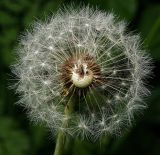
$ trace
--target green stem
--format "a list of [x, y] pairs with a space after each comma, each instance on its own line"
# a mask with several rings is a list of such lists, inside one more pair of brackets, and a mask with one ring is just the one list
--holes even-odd
[[[64, 133], [60, 130], [58, 134], [57, 141], [56, 140], [56, 145], [54, 155], [63, 155], [65, 145], [66, 137]], [[67, 104], [65, 108], [64, 112], [66, 116], [70, 116], [71, 114], [74, 110], [74, 103], [72, 99], [70, 99]], [[65, 122], [67, 121], [63, 122], [62, 126], [63, 128], [67, 127], [69, 122]]]
[[57, 142], [56, 140], [56, 145], [54, 155], [63, 155], [64, 146], [65, 142], [65, 136], [61, 131], [58, 133]]

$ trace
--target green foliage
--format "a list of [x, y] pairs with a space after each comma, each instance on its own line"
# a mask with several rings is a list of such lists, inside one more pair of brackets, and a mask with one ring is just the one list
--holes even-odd
[[13, 17], [3, 11], [0, 11], [0, 24], [4, 26], [11, 24], [14, 24], [15, 23], [15, 19], [13, 18], [11, 18]]
[[[11, 72], [9, 66], [14, 63], [15, 58], [14, 55], [14, 51], [21, 33], [32, 24], [36, 20], [43, 20], [57, 10], [60, 5], [74, 2], [77, 6], [80, 3], [90, 4], [106, 11], [114, 11], [120, 18], [125, 19], [129, 22], [132, 21], [128, 29], [134, 30], [138, 30], [143, 38], [144, 44], [148, 51], [154, 58], [157, 66], [160, 66], [160, 3], [153, 0], [86, 0], [83, 2], [79, 0], [74, 1], [72, 0], [0, 0], [0, 155], [43, 155], [41, 154], [51, 155], [54, 149], [53, 143], [54, 143], [53, 137], [50, 139], [47, 135], [47, 130], [39, 126], [34, 126], [28, 123], [25, 110], [14, 104], [20, 98], [13, 94], [13, 89], [12, 91], [7, 88], [12, 78]], [[65, 153], [77, 155], [89, 155], [93, 154], [102, 155], [109, 154], [107, 155], [127, 154], [132, 155], [139, 154], [144, 155], [146, 154], [159, 155], [159, 148], [160, 144], [159, 140], [160, 110], [160, 82], [158, 73], [159, 67], [155, 74], [155, 80], [150, 80], [150, 85], [153, 85], [152, 94], [148, 101], [149, 107], [142, 118], [139, 115], [139, 120], [135, 127], [133, 128], [127, 133], [120, 138], [113, 138], [101, 141], [94, 144], [88, 142], [74, 141], [68, 146], [69, 150]]]
[[137, 7], [137, 1], [135, 0], [108, 0], [110, 1], [106, 1], [106, 8], [110, 8], [109, 9], [114, 11], [122, 18], [128, 19], [130, 20], [135, 14]]
[[104, 10], [111, 11], [115, 12], [120, 18], [124, 19], [129, 20], [135, 15], [137, 7], [137, 0], [88, 0], [84, 2], [87, 4], [91, 4], [95, 6], [97, 6], [102, 9]]
[[19, 128], [18, 129], [17, 122], [15, 120], [9, 117], [1, 117], [0, 120], [0, 153], [2, 155], [24, 155], [25, 152], [26, 154], [29, 149], [29, 138], [24, 131]]
[[160, 5], [152, 5], [148, 7], [147, 7], [142, 14], [141, 19], [140, 17], [139, 29], [142, 34], [142, 35], [145, 40], [146, 46], [149, 46], [149, 50], [152, 56], [157, 59], [160, 59], [160, 27]]

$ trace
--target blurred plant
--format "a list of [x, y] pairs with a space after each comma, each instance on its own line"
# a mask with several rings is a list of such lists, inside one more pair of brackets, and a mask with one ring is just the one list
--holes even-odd
[[1, 125], [0, 128], [0, 134], [1, 132], [0, 139], [0, 155], [6, 154], [7, 155], [11, 154], [14, 155], [24, 155], [27, 151], [30, 145], [29, 144], [29, 138], [28, 138], [26, 133], [22, 130], [19, 130], [18, 127], [17, 122], [11, 118], [9, 117], [1, 117], [0, 120]]
[[141, 44], [140, 37], [126, 32], [126, 23], [117, 19], [112, 13], [107, 13], [87, 7], [78, 8], [71, 7], [59, 11], [44, 23], [38, 22], [34, 24], [32, 32], [28, 32], [23, 36], [17, 51], [17, 63], [13, 67], [13, 72], [19, 79], [14, 87], [21, 96], [19, 104], [28, 109], [28, 113], [32, 121], [37, 122], [43, 122], [52, 130], [55, 135], [58, 133], [55, 155], [62, 155], [66, 135], [70, 135], [74, 137], [85, 138], [95, 141], [94, 140], [105, 135], [116, 135], [120, 134], [122, 130], [130, 126], [134, 118], [134, 115], [146, 107], [142, 99], [143, 95], [148, 95], [149, 91], [145, 87], [144, 82], [150, 72], [151, 67], [150, 63], [150, 59], [141, 48]]

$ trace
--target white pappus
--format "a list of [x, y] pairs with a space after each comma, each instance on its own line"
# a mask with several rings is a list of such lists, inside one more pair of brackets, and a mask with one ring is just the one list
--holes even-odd
[[[27, 108], [30, 118], [36, 122], [45, 122], [48, 127], [56, 133], [60, 130], [75, 137], [94, 139], [106, 134], [117, 135], [125, 128], [131, 125], [134, 118], [134, 115], [146, 107], [142, 97], [149, 93], [145, 86], [144, 82], [151, 70], [150, 64], [151, 60], [141, 48], [141, 43], [139, 35], [128, 34], [126, 31], [126, 23], [117, 19], [113, 13], [107, 13], [88, 7], [82, 7], [78, 9], [68, 8], [59, 11], [45, 22], [38, 22], [34, 24], [32, 32], [27, 32], [21, 40], [17, 52], [17, 64], [13, 65], [13, 72], [19, 79], [16, 85], [17, 92], [21, 95], [19, 104]], [[64, 113], [65, 108], [72, 98], [74, 98], [74, 109], [72, 113], [66, 116]], [[62, 124], [67, 120], [70, 124], [64, 127]]]

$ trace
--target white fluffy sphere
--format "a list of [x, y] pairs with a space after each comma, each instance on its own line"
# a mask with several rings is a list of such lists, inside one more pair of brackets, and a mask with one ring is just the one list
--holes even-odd
[[[105, 134], [117, 135], [125, 128], [131, 125], [135, 113], [145, 108], [146, 106], [142, 99], [143, 96], [148, 94], [148, 90], [144, 87], [144, 81], [150, 72], [150, 59], [140, 47], [141, 42], [139, 36], [126, 33], [126, 23], [117, 19], [112, 13], [107, 13], [87, 7], [83, 7], [79, 9], [73, 9], [73, 8], [61, 10], [46, 22], [42, 23], [37, 22], [33, 27], [33, 32], [27, 32], [20, 42], [20, 46], [17, 52], [17, 63], [13, 67], [14, 74], [18, 76], [19, 80], [16, 85], [17, 87], [17, 92], [21, 94], [21, 100], [18, 102], [28, 110], [30, 118], [34, 121], [43, 122], [56, 133], [56, 131], [61, 130], [65, 133], [77, 137], [86, 138], [97, 138]], [[66, 105], [73, 99], [74, 105], [74, 111], [67, 117], [64, 112]], [[69, 122], [67, 127], [62, 125], [65, 121]]]

